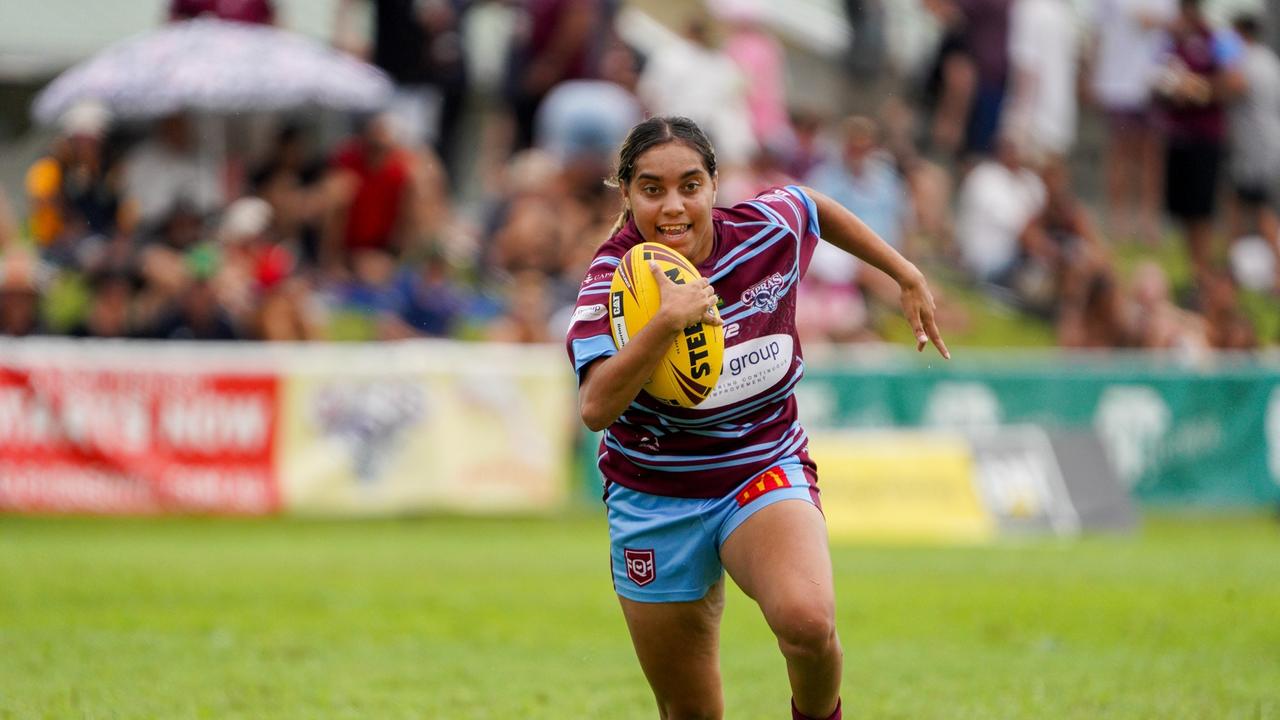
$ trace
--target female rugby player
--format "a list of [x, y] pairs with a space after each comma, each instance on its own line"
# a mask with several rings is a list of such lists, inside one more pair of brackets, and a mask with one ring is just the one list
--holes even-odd
[[[625, 208], [614, 233], [599, 249], [582, 284], [566, 344], [579, 380], [580, 413], [587, 427], [604, 431], [599, 457], [610, 529], [614, 585], [642, 668], [654, 692], [662, 719], [721, 718], [723, 705], [718, 658], [719, 627], [724, 603], [724, 570], [759, 605], [785, 657], [792, 693], [793, 719], [841, 718], [842, 648], [835, 629], [835, 601], [825, 522], [820, 510], [815, 464], [809, 459], [793, 392], [804, 368], [795, 326], [796, 289], [820, 236], [890, 275], [901, 285], [901, 303], [921, 350], [931, 341], [944, 358], [950, 356], [934, 322], [934, 302], [923, 275], [844, 207], [808, 188], [788, 185], [729, 208], [714, 208], [717, 180], [715, 153], [704, 133], [688, 118], [656, 117], [635, 125], [621, 147], [616, 178]], [[619, 351], [611, 338], [606, 309], [612, 272], [630, 246], [647, 241], [661, 242], [685, 255], [706, 279], [698, 284], [677, 285], [651, 265], [660, 287], [660, 311]], [[672, 408], [640, 390], [680, 331], [700, 321], [725, 324], [724, 371], [713, 393], [695, 409]]]

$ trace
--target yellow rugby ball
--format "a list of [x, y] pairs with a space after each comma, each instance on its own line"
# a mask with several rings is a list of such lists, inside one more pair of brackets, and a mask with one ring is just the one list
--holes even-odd
[[[649, 260], [656, 261], [661, 271], [678, 284], [696, 282], [702, 277], [695, 267], [680, 253], [660, 243], [642, 243], [633, 247], [624, 255], [614, 273], [611, 284], [609, 309], [611, 330], [615, 344], [620, 350], [654, 317], [660, 307], [660, 288], [649, 266]], [[642, 389], [663, 403], [684, 408], [694, 408], [710, 395], [721, 375], [725, 345], [722, 326], [700, 322], [681, 331]]]

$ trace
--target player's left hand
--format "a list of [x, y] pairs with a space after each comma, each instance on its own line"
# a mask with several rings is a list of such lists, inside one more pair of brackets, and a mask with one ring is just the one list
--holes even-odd
[[934, 299], [923, 274], [917, 270], [900, 281], [901, 303], [904, 314], [911, 326], [917, 342], [917, 352], [921, 351], [931, 341], [943, 358], [950, 360], [950, 354], [937, 327], [935, 317], [936, 308]]

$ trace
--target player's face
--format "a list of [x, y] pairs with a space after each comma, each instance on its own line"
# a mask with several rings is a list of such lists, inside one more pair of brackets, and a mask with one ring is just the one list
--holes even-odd
[[701, 155], [694, 149], [680, 141], [671, 141], [648, 149], [637, 158], [633, 178], [624, 191], [636, 225], [645, 241], [662, 243], [678, 251], [696, 265], [709, 257], [713, 244], [712, 210], [716, 189], [716, 179], [708, 174]]

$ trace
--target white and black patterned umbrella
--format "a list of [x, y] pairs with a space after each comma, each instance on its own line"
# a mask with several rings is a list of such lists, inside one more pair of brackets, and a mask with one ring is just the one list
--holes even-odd
[[375, 110], [385, 105], [392, 93], [392, 83], [380, 70], [303, 35], [272, 27], [207, 19], [178, 23], [120, 42], [64, 72], [39, 94], [31, 109], [37, 121], [50, 123], [81, 101], [99, 101], [118, 117], [139, 118], [157, 117], [188, 109], [222, 113], [287, 110], [311, 105], [353, 110]]

